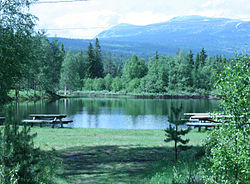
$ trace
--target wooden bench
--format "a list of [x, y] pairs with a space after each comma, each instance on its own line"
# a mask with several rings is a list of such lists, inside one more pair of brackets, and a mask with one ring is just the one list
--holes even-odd
[[194, 128], [198, 127], [199, 132], [201, 129], [201, 127], [205, 127], [207, 129], [212, 127], [216, 128], [214, 127], [218, 127], [222, 125], [221, 123], [203, 123], [199, 122], [195, 123], [190, 123], [190, 122], [185, 124], [188, 126], [193, 126]]

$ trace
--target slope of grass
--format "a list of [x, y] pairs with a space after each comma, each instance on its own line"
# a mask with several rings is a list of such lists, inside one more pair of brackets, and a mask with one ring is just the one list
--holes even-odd
[[[58, 174], [58, 183], [133, 183], [169, 183], [173, 175], [173, 163], [172, 159], [173, 151], [173, 144], [164, 142], [165, 135], [163, 130], [142, 130], [110, 129], [74, 129], [66, 128], [62, 129], [58, 128], [53, 129], [47, 127], [41, 128], [35, 127], [37, 128], [32, 128], [32, 132], [38, 135], [34, 141], [36, 146], [37, 146], [44, 150], [55, 149], [58, 157], [62, 160], [62, 167]], [[197, 149], [206, 135], [206, 133], [194, 130], [186, 136], [190, 138], [190, 145], [194, 145], [193, 149]], [[180, 156], [180, 160], [186, 159], [187, 163], [191, 163], [191, 154], [190, 150], [188, 153], [183, 152]], [[167, 176], [162, 176], [165, 172]], [[185, 165], [183, 162], [183, 168]]]

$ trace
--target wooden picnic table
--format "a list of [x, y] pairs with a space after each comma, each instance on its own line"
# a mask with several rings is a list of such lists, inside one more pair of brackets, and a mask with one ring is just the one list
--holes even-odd
[[[207, 129], [209, 127], [218, 127], [222, 124], [219, 124], [223, 121], [225, 121], [232, 118], [234, 116], [229, 115], [225, 115], [218, 113], [217, 114], [213, 113], [184, 113], [184, 115], [189, 116], [190, 116], [190, 118], [186, 120], [189, 121], [186, 125], [189, 126], [198, 127], [200, 132], [201, 128], [201, 127], [205, 127]], [[218, 119], [220, 119], [220, 121], [217, 121], [213, 118], [216, 117]], [[244, 116], [239, 116], [242, 117]]]
[[211, 113], [184, 113], [184, 115], [189, 116], [191, 117], [186, 121], [190, 121], [185, 125], [189, 126], [198, 127], [199, 132], [201, 129], [201, 127], [205, 127], [206, 129], [210, 127], [215, 127], [220, 124], [218, 123], [220, 122], [215, 121], [213, 118], [214, 115], [218, 116], [218, 115], [221, 116], [219, 114], [215, 115], [217, 114]]
[[72, 120], [62, 120], [62, 119], [67, 117], [67, 115], [65, 114], [30, 114], [29, 116], [33, 118], [30, 120], [23, 120], [22, 122], [26, 123], [30, 123], [32, 127], [34, 123], [35, 124], [38, 124], [36, 123], [40, 124], [40, 127], [42, 127], [42, 124], [52, 124], [52, 128], [54, 128], [54, 125], [57, 124], [61, 124], [62, 129], [63, 128], [63, 124], [67, 124], [73, 122]]

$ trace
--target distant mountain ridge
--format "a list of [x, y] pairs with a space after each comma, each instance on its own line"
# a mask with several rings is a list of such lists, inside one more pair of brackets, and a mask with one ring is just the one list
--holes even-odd
[[[221, 18], [214, 18], [198, 16], [184, 16], [182, 17], [176, 17], [168, 21], [144, 26], [138, 26], [130, 24], [120, 24], [102, 32], [96, 36], [100, 41], [103, 50], [117, 53], [145, 55], [152, 56], [157, 49], [160, 54], [175, 54], [176, 50], [180, 49], [184, 49], [187, 51], [191, 49], [195, 52], [197, 52], [204, 47], [209, 55], [222, 54], [230, 57], [237, 50], [246, 49], [244, 50], [250, 51], [250, 49], [245, 46], [250, 44], [250, 21], [245, 21], [237, 19]], [[81, 40], [72, 40], [75, 44]]]

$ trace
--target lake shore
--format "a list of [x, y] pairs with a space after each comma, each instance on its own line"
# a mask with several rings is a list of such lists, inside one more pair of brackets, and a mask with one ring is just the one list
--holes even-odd
[[62, 93], [60, 93], [61, 96], [65, 98], [80, 97], [107, 97], [118, 98], [123, 97], [132, 98], [136, 98], [155, 99], [219, 99], [220, 97], [219, 95], [213, 94], [201, 94], [184, 92], [174, 93], [173, 92], [167, 93], [132, 93], [118, 92], [98, 91], [76, 91], [69, 94], [65, 95]]
[[[58, 183], [91, 183], [155, 183], [151, 180], [155, 180], [155, 175], [161, 173], [168, 171], [167, 175], [163, 177], [167, 177], [170, 181], [173, 176], [173, 143], [164, 143], [165, 133], [163, 130], [153, 130], [102, 129], [86, 129], [78, 128], [74, 129], [68, 128], [57, 128], [53, 129], [48, 127], [39, 128], [35, 127], [31, 129], [32, 133], [37, 133], [37, 136], [34, 141], [35, 146], [39, 147], [44, 150], [51, 150], [53, 147], [56, 151], [57, 157], [62, 161], [62, 165], [58, 174]], [[206, 132], [204, 131], [199, 132], [195, 129], [189, 133], [186, 137], [190, 139], [190, 143], [193, 147], [189, 152], [181, 152], [180, 160], [185, 159], [185, 164], [196, 150], [198, 150], [206, 136]]]

